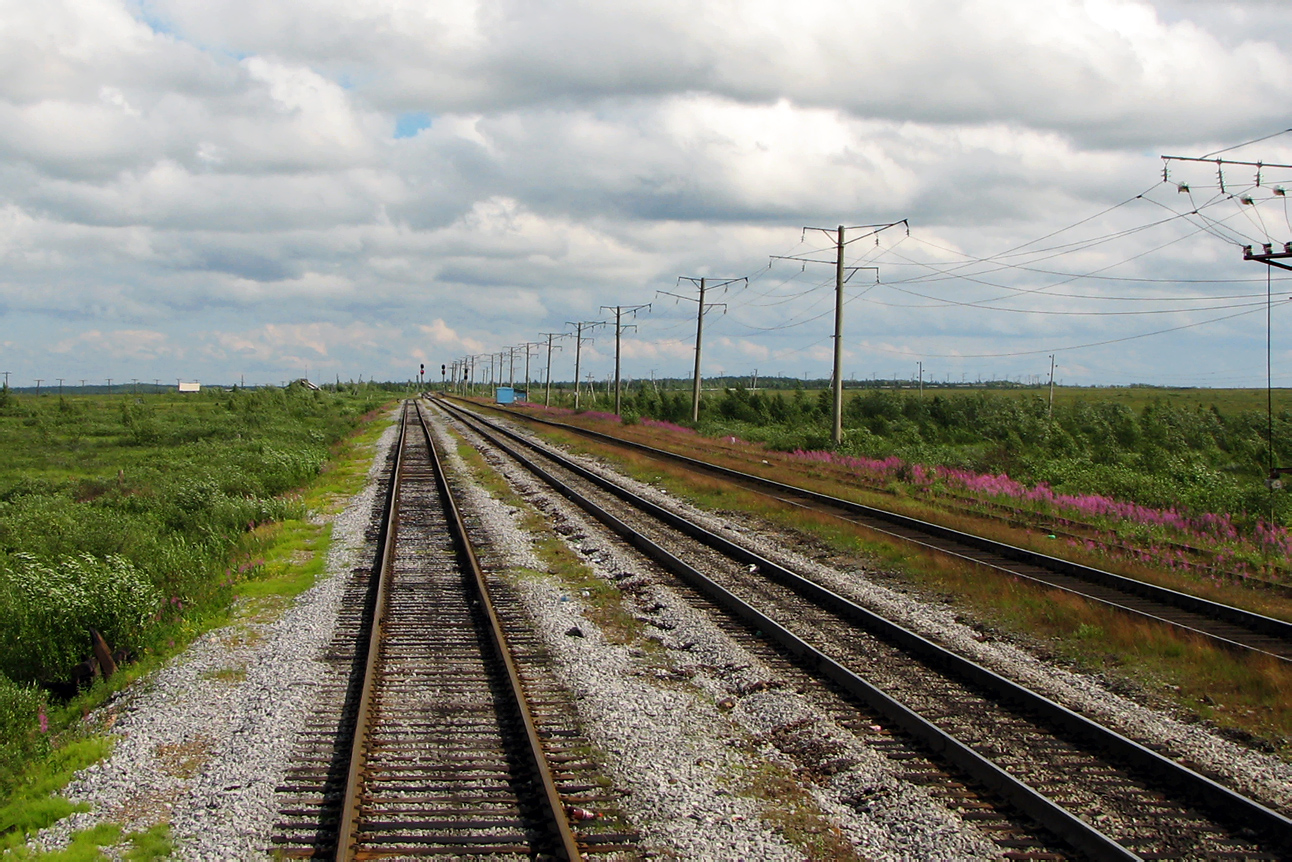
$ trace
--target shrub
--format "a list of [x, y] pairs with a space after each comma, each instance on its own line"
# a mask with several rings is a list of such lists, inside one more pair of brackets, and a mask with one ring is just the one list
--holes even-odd
[[49, 748], [48, 729], [45, 717], [47, 699], [46, 692], [34, 685], [16, 683], [0, 674], [0, 790], [32, 758], [46, 752]]
[[66, 678], [88, 652], [88, 629], [95, 628], [114, 647], [136, 648], [147, 623], [160, 606], [161, 596], [142, 570], [115, 554], [100, 560], [88, 554], [46, 559], [22, 552], [13, 554], [0, 569], [0, 671], [15, 681], [52, 681]]

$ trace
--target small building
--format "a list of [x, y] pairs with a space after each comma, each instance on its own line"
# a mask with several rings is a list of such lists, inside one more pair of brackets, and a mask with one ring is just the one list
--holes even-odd
[[496, 399], [496, 403], [501, 404], [510, 404], [514, 402], [516, 393], [513, 387], [497, 387], [495, 391]]
[[200, 392], [201, 386], [199, 382], [178, 382], [178, 392], [183, 393], [196, 393]]

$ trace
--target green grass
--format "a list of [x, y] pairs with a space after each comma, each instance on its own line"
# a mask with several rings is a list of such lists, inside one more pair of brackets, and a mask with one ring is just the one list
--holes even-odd
[[[173, 851], [168, 824], [159, 824], [146, 831], [126, 833], [116, 823], [102, 823], [91, 828], [74, 832], [67, 848], [48, 852], [32, 851], [25, 848], [6, 850], [0, 857], [18, 862], [96, 862], [117, 858], [123, 859], [127, 862], [152, 862], [168, 858]], [[114, 850], [113, 855], [106, 853], [108, 849]]]
[[86, 809], [56, 795], [71, 779], [75, 772], [105, 757], [111, 750], [111, 741], [103, 736], [71, 739], [58, 747], [49, 755], [28, 765], [16, 783], [18, 787], [0, 803], [0, 848], [7, 852], [25, 844], [27, 836], [77, 811]]

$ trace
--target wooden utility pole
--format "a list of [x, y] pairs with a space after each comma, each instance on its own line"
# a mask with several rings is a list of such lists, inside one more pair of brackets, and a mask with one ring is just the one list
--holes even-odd
[[[568, 333], [561, 333], [547, 332], [549, 333], [539, 333], [547, 338], [547, 359], [545, 391], [545, 407], [550, 407], [551, 384], [552, 354], [554, 339], [560, 339], [568, 336]], [[562, 349], [558, 344], [555, 349]]]
[[[664, 291], [656, 291], [678, 299], [697, 302], [697, 323], [693, 378], [692, 423], [698, 422], [701, 393], [701, 366], [703, 321], [705, 313], [711, 308], [719, 306], [726, 310], [726, 303], [707, 303], [705, 297], [709, 281], [708, 277], [696, 278], [681, 276], [677, 282], [688, 281], [698, 286], [698, 299]], [[737, 282], [747, 282], [746, 277], [723, 279], [712, 287], [723, 288]]]
[[623, 306], [600, 306], [603, 311], [613, 309], [615, 313], [615, 372], [614, 411], [616, 415], [621, 415], [621, 334], [626, 329], [636, 329], [635, 325], [625, 326], [621, 324], [622, 313], [626, 312], [635, 317], [636, 312], [644, 308], [650, 310], [651, 304], [647, 304], [627, 307]]
[[541, 346], [541, 342], [527, 342], [519, 346], [524, 348], [525, 354], [525, 371], [524, 378], [526, 401], [530, 400], [531, 379], [530, 376], [530, 360], [534, 350]]
[[1053, 407], [1054, 385], [1055, 355], [1051, 353], [1050, 358], [1049, 396], [1048, 413], [1048, 419], [1052, 422]]
[[580, 388], [579, 377], [581, 365], [581, 346], [585, 340], [591, 342], [595, 340], [591, 338], [585, 339], [582, 334], [585, 329], [591, 330], [599, 326], [606, 325], [604, 321], [582, 321], [578, 322], [567, 322], [567, 325], [576, 326], [576, 363], [574, 381], [575, 386], [574, 399], [574, 408], [578, 411], [580, 404]]
[[[833, 379], [832, 440], [837, 445], [842, 442], [842, 428], [843, 376], [842, 371], [844, 286], [857, 270], [874, 270], [878, 282], [878, 267], [846, 267], [844, 261], [844, 249], [847, 244], [876, 235], [882, 231], [900, 224], [907, 224], [905, 219], [893, 223], [864, 225], [848, 227], [840, 225], [835, 228], [804, 227], [803, 231], [812, 230], [834, 235], [836, 254], [834, 260], [824, 260], [795, 256], [772, 256], [772, 258], [809, 262], [834, 264], [836, 271], [836, 290], [834, 338]], [[845, 241], [846, 230], [867, 230], [868, 232]]]

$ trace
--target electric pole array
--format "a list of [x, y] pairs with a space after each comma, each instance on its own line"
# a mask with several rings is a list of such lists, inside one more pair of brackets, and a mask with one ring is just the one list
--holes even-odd
[[[906, 226], [909, 235], [909, 223], [904, 219], [893, 223], [863, 225], [848, 227], [841, 224], [834, 229], [811, 227], [804, 227], [804, 234], [809, 230], [819, 231], [829, 235], [834, 234], [836, 255], [833, 261], [794, 256], [771, 256], [775, 259], [797, 260], [802, 262], [833, 263], [836, 268], [836, 291], [834, 341], [833, 394], [833, 422], [832, 439], [836, 445], [842, 442], [842, 403], [843, 379], [842, 375], [844, 286], [855, 272], [862, 269], [875, 271], [878, 282], [878, 267], [846, 267], [844, 261], [844, 250], [846, 245], [874, 235], [878, 244], [878, 233], [901, 224]], [[867, 232], [850, 240], [845, 240], [845, 232], [849, 230], [866, 230]]]
[[601, 306], [602, 311], [613, 309], [615, 313], [615, 367], [614, 414], [621, 415], [621, 334], [626, 329], [636, 329], [635, 325], [622, 325], [621, 320], [622, 314], [626, 312], [635, 317], [636, 313], [642, 309], [650, 310], [652, 304], [648, 304], [633, 306]]
[[[726, 303], [706, 303], [705, 295], [709, 285], [708, 277], [697, 278], [681, 276], [677, 282], [688, 281], [698, 286], [698, 299], [664, 291], [657, 292], [680, 300], [697, 301], [697, 323], [693, 378], [692, 422], [698, 422], [699, 409], [701, 394], [701, 363], [703, 322], [705, 313], [711, 308], [722, 307], [725, 313]], [[746, 277], [723, 279], [712, 287], [723, 288], [738, 282], [748, 282]]]

